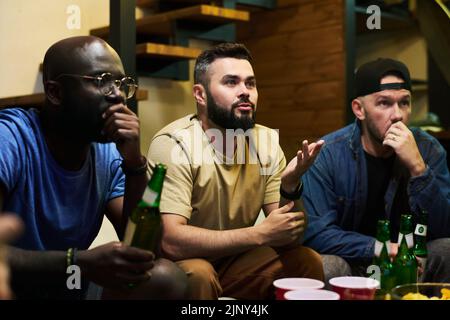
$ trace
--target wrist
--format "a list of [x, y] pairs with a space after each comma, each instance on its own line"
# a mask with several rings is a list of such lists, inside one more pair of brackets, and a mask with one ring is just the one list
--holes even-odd
[[147, 159], [143, 156], [141, 155], [139, 159], [140, 160], [132, 160], [134, 161], [127, 160], [123, 160], [121, 165], [120, 165], [124, 174], [128, 176], [134, 176], [146, 174], [148, 170], [148, 163]]
[[254, 241], [257, 246], [262, 246], [266, 245], [266, 243], [262, 224], [260, 224], [253, 227]]
[[147, 163], [147, 160], [143, 155], [139, 154], [138, 156], [132, 157], [123, 158], [122, 163], [122, 165], [126, 166], [128, 168], [135, 168], [140, 167]]
[[79, 268], [80, 268], [81, 272], [81, 273], [84, 277], [89, 278], [89, 269], [86, 255], [88, 254], [87, 250], [82, 250], [78, 251], [77, 252], [76, 263]]
[[293, 188], [290, 188], [289, 191], [285, 190], [283, 186], [284, 185], [280, 185], [280, 194], [284, 199], [291, 200], [295, 201], [300, 199], [303, 191], [303, 185], [301, 181], [295, 186], [297, 187]]
[[411, 177], [416, 177], [422, 175], [426, 170], [426, 165], [422, 162], [421, 162], [417, 164], [410, 170]]
[[299, 179], [294, 179], [290, 180], [286, 178], [282, 178], [281, 181], [281, 186], [280, 186], [284, 191], [289, 192], [295, 192], [298, 188], [301, 182], [301, 180]]

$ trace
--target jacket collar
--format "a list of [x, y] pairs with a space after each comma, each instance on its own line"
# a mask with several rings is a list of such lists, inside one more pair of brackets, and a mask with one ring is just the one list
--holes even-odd
[[362, 146], [361, 141], [361, 124], [359, 120], [355, 119], [354, 123], [351, 126], [351, 133], [348, 140], [349, 146], [354, 158], [356, 159], [361, 151]]

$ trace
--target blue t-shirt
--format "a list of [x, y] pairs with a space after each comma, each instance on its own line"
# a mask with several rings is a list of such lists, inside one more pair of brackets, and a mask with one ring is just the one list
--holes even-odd
[[58, 164], [48, 150], [36, 110], [8, 109], [0, 111], [0, 183], [5, 188], [4, 201], [4, 210], [17, 213], [24, 221], [26, 229], [22, 236], [14, 245], [20, 248], [31, 250], [65, 250], [70, 247], [84, 249], [88, 248], [97, 235], [101, 225], [106, 204], [113, 198], [123, 196], [125, 179], [120, 167], [121, 157], [114, 144], [106, 144], [92, 143], [86, 160], [81, 169], [77, 171], [67, 171]]

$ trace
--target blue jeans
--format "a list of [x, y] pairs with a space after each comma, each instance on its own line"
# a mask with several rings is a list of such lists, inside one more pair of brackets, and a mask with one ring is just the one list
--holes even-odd
[[[424, 273], [421, 280], [423, 282], [450, 282], [450, 238], [442, 238], [431, 241], [427, 243], [428, 254], [428, 258]], [[345, 276], [368, 276], [366, 272], [367, 264], [352, 264], [338, 256], [332, 255], [322, 255], [323, 263], [326, 284], [329, 289], [329, 280], [334, 277]]]

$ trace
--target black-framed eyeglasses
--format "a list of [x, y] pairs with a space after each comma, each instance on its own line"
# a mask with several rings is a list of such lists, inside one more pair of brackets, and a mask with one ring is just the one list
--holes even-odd
[[91, 80], [95, 82], [99, 90], [103, 95], [107, 96], [113, 93], [115, 87], [117, 88], [125, 93], [126, 98], [129, 99], [134, 95], [138, 87], [133, 78], [129, 77], [125, 77], [121, 79], [115, 79], [111, 73], [103, 73], [98, 76], [92, 76], [72, 74], [63, 73], [57, 76], [54, 80], [56, 80], [61, 77], [65, 76], [81, 78]]

